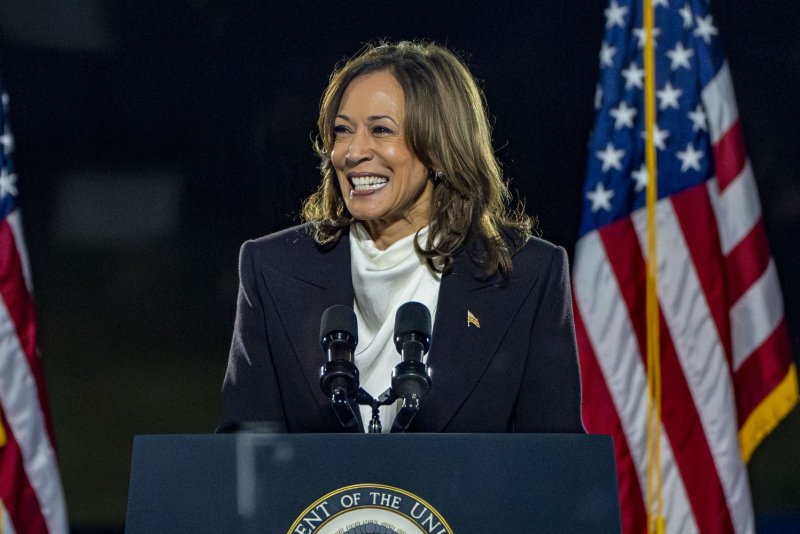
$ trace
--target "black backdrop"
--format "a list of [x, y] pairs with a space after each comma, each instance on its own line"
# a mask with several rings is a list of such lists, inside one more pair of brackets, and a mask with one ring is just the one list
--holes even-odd
[[[375, 38], [431, 38], [461, 53], [484, 88], [494, 126], [494, 140], [507, 179], [541, 222], [542, 236], [572, 251], [577, 233], [603, 19], [604, 0], [507, 2], [492, 6], [475, 2], [333, 2], [271, 3], [212, 0], [77, 1], [66, 7], [57, 2], [6, 0], [0, 6], [0, 73], [10, 97], [21, 201], [36, 290], [42, 348], [71, 519], [80, 528], [119, 526], [124, 516], [131, 437], [135, 433], [211, 431], [219, 414], [218, 396], [234, 313], [237, 253], [240, 242], [294, 223], [302, 200], [315, 188], [319, 176], [310, 147], [318, 101], [333, 65]], [[800, 198], [798, 134], [800, 43], [798, 17], [792, 3], [725, 1], [712, 5], [731, 66], [741, 117], [783, 288], [795, 355], [799, 345], [798, 296]], [[800, 428], [795, 414], [756, 452], [750, 471], [757, 511], [762, 518], [800, 511], [800, 467], [784, 453], [797, 447]]]

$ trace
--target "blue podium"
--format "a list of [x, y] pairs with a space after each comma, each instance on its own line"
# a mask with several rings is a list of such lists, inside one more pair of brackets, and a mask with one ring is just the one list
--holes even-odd
[[274, 434], [244, 433], [223, 435], [166, 435], [136, 436], [134, 443], [126, 526], [128, 534], [177, 533], [409, 534], [621, 532], [612, 441], [608, 436], [560, 434]]

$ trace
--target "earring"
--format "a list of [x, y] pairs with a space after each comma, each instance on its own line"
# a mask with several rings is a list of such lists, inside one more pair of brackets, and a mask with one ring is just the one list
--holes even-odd
[[444, 177], [444, 173], [441, 171], [435, 171], [434, 176], [433, 174], [434, 183], [438, 183], [442, 181]]

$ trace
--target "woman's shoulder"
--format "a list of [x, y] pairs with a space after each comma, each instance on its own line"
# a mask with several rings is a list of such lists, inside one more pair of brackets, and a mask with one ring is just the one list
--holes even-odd
[[241, 257], [253, 257], [258, 264], [266, 260], [274, 258], [287, 260], [299, 254], [307, 253], [315, 248], [315, 243], [311, 235], [307, 224], [302, 224], [246, 241], [242, 244], [240, 253]]
[[307, 240], [313, 240], [309, 230], [309, 224], [301, 224], [299, 225], [287, 228], [253, 239], [248, 240], [244, 242], [243, 247], [250, 247], [256, 249], [268, 249], [276, 247], [292, 247]]
[[283, 264], [291, 265], [298, 261], [303, 261], [308, 259], [310, 255], [323, 254], [335, 244], [324, 247], [317, 244], [312, 234], [310, 225], [307, 223], [287, 228], [255, 239], [247, 240], [242, 244], [240, 254], [241, 258], [252, 257], [257, 263], [275, 265]]
[[513, 256], [513, 268], [516, 273], [531, 272], [538, 272], [551, 266], [558, 269], [563, 269], [567, 262], [567, 255], [564, 248], [544, 239], [539, 237], [531, 236], [524, 243]]

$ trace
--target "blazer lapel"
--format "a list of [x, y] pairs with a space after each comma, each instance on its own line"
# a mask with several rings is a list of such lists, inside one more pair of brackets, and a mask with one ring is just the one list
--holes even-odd
[[470, 261], [465, 252], [456, 256], [452, 271], [442, 278], [428, 363], [433, 372], [433, 383], [429, 397], [423, 401], [423, 406], [415, 421], [422, 428], [431, 431], [442, 431], [453, 417], [474, 388], [489, 365], [508, 329], [512, 319], [521, 306], [538, 276], [515, 278], [506, 286], [501, 286], [501, 277], [495, 276], [487, 281], [480, 281], [472, 276]]
[[296, 254], [289, 258], [280, 270], [284, 272], [279, 280], [264, 280], [273, 298], [291, 347], [304, 375], [307, 386], [322, 408], [328, 408], [331, 402], [322, 395], [319, 384], [320, 369], [325, 360], [319, 340], [320, 319], [325, 309], [335, 304], [341, 304], [352, 308], [354, 297], [350, 268], [350, 248], [346, 230], [336, 244], [321, 252], [311, 237], [303, 237]]

